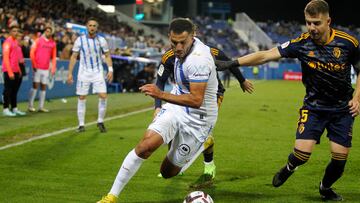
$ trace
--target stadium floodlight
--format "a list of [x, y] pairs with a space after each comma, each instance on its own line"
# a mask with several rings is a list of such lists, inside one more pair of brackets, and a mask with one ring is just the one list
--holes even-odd
[[97, 7], [102, 10], [106, 12], [107, 13], [114, 13], [115, 11], [115, 6], [111, 5], [100, 5], [100, 3]]

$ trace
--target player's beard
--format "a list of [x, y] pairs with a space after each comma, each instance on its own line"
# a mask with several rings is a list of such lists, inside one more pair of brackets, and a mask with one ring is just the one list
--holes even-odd
[[89, 35], [93, 36], [94, 35], [96, 34], [96, 30], [89, 30]]
[[313, 40], [317, 40], [316, 41], [321, 39], [321, 37], [320, 33], [316, 32], [310, 32], [310, 35]]

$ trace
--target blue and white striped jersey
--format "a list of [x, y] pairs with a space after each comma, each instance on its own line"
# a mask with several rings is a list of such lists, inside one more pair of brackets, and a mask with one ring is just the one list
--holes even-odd
[[98, 81], [104, 79], [102, 60], [102, 55], [107, 52], [109, 52], [109, 48], [105, 38], [97, 35], [93, 38], [91, 38], [87, 35], [82, 35], [77, 38], [74, 44], [72, 51], [80, 53], [80, 59], [78, 76], [78, 80], [83, 81]]
[[211, 123], [215, 124], [217, 117], [218, 112], [217, 99], [217, 91], [218, 83], [216, 75], [216, 69], [213, 57], [212, 56], [209, 47], [204, 44], [199, 40], [196, 37], [193, 46], [190, 52], [184, 61], [182, 62], [176, 57], [174, 68], [174, 76], [176, 83], [171, 93], [178, 95], [190, 93], [190, 83], [202, 82], [206, 82], [207, 86], [205, 92], [204, 101], [199, 109], [189, 107], [179, 106], [176, 107], [187, 115], [186, 117], [193, 123], [198, 125], [202, 125], [205, 123]]

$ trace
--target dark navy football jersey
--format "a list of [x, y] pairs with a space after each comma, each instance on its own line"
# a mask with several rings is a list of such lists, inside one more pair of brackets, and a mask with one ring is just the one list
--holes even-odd
[[[162, 90], [164, 90], [164, 88], [165, 84], [169, 77], [173, 77], [174, 69], [175, 57], [174, 53], [172, 49], [168, 49], [163, 55], [161, 61], [161, 63], [158, 68], [156, 85]], [[215, 60], [220, 60], [225, 61], [232, 60], [226, 56], [224, 52], [214, 47], [210, 46], [209, 45], [211, 53], [214, 56]], [[235, 67], [228, 70], [235, 76], [240, 83], [244, 82], [245, 80], [238, 67]], [[218, 75], [217, 74], [218, 84], [218, 95], [222, 95], [225, 91], [225, 89]], [[161, 107], [161, 100], [157, 99], [155, 99], [155, 108], [160, 107]]]
[[346, 33], [332, 28], [329, 40], [325, 45], [319, 45], [314, 42], [308, 33], [303, 33], [300, 37], [284, 43], [278, 47], [278, 49], [282, 57], [293, 58], [297, 58], [301, 61], [302, 75], [302, 81], [306, 89], [306, 94], [304, 100], [304, 106], [313, 110], [322, 110], [341, 111], [348, 110], [348, 103], [352, 98], [353, 90], [351, 82], [351, 67], [358, 63], [360, 55], [359, 47], [359, 43], [357, 39]]

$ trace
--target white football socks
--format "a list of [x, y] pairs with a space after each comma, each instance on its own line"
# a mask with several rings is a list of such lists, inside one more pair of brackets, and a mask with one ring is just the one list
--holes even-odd
[[134, 175], [140, 167], [143, 162], [145, 159], [139, 158], [135, 152], [135, 148], [134, 150], [130, 151], [124, 160], [121, 167], [120, 168], [109, 194], [112, 194], [118, 197], [120, 193], [128, 182]]
[[99, 123], [103, 123], [106, 112], [107, 104], [107, 99], [103, 99], [99, 98], [98, 107], [98, 118], [97, 122]]
[[46, 91], [45, 90], [41, 90], [39, 96], [39, 109], [42, 109], [44, 106], [46, 94]]
[[86, 99], [82, 100], [78, 99], [77, 114], [78, 116], [79, 126], [84, 126], [85, 122], [86, 105]]
[[32, 88], [30, 89], [29, 98], [29, 107], [34, 107], [34, 101], [37, 93], [37, 89]]

